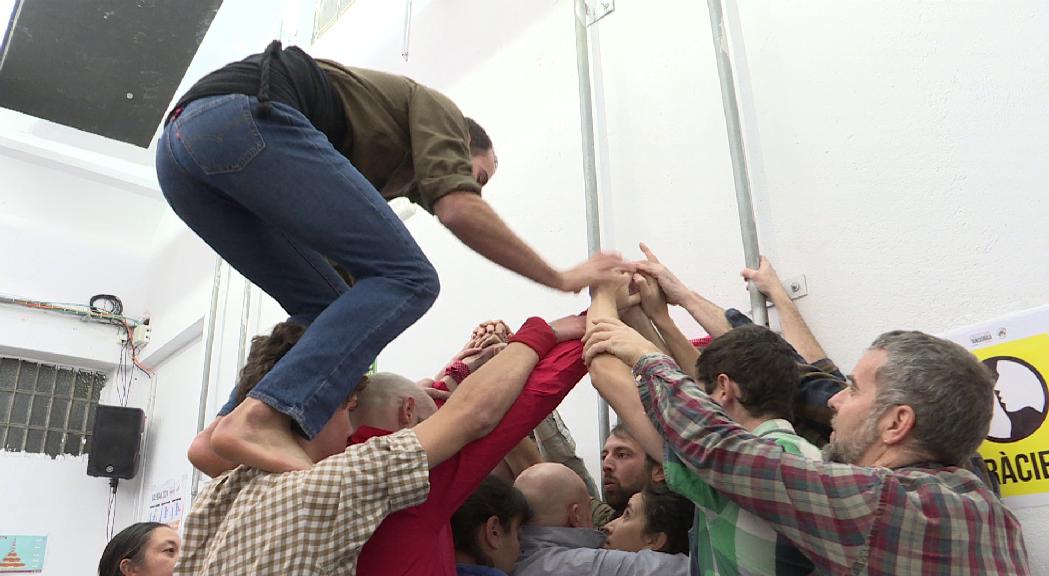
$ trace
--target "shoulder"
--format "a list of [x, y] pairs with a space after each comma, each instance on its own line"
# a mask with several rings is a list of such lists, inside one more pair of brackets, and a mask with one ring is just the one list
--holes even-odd
[[814, 460], [822, 460], [822, 454], [821, 449], [797, 434], [792, 433], [788, 434], [777, 435], [773, 440], [776, 444], [782, 448], [785, 452]]

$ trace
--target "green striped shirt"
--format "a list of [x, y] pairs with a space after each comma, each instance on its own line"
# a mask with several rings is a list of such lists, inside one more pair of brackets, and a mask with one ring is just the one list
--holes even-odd
[[[691, 571], [694, 576], [808, 575], [814, 572], [814, 565], [766, 522], [743, 509], [702, 481], [697, 475], [687, 468], [668, 446], [664, 466], [667, 484], [670, 488], [693, 501], [697, 507], [691, 538]], [[764, 422], [751, 432], [755, 436], [773, 442], [786, 452], [816, 460], [822, 460], [820, 450], [798, 435], [787, 420], [774, 419]]]

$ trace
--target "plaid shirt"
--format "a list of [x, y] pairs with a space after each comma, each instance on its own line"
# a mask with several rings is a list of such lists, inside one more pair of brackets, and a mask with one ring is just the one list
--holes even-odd
[[[664, 466], [668, 487], [692, 500], [697, 507], [691, 541], [691, 567], [693, 576], [810, 575], [813, 571], [813, 564], [794, 546], [762, 519], [741, 508], [725, 496], [713, 489], [683, 463], [672, 450], [667, 450]], [[754, 436], [772, 442], [785, 452], [814, 460], [821, 460], [820, 450], [796, 434], [789, 421], [781, 419], [770, 419], [751, 431]]]
[[651, 420], [681, 461], [704, 481], [748, 511], [761, 518], [800, 549], [814, 563], [818, 572], [828, 574], [920, 575], [933, 574], [970, 575], [1025, 575], [1029, 572], [1020, 523], [975, 475], [961, 468], [925, 464], [896, 469], [864, 467], [809, 460], [783, 451], [775, 445], [756, 438], [728, 418], [712, 400], [667, 357], [661, 354], [647, 354], [634, 366], [642, 401]]
[[414, 432], [406, 430], [349, 447], [345, 452], [326, 458], [308, 470], [276, 474], [242, 466], [212, 481], [198, 496], [186, 521], [183, 548], [175, 575], [355, 575], [357, 557], [363, 545], [383, 519], [390, 513], [423, 502], [429, 493], [427, 458]]

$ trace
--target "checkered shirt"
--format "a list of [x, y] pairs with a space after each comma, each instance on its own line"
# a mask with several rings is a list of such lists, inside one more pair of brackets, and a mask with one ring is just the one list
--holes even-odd
[[[796, 548], [765, 521], [738, 506], [730, 499], [713, 489], [683, 463], [672, 450], [668, 449], [664, 462], [667, 485], [673, 490], [692, 500], [697, 506], [691, 537], [691, 572], [693, 576], [742, 576], [765, 575], [771, 576], [808, 575], [813, 572], [813, 564]], [[751, 431], [754, 436], [772, 442], [786, 452], [815, 460], [821, 460], [820, 450], [796, 434], [789, 421], [781, 419], [770, 419]]]
[[242, 466], [215, 479], [200, 492], [186, 521], [183, 548], [175, 575], [281, 575], [355, 575], [357, 557], [364, 543], [388, 514], [424, 502], [429, 492], [427, 457], [414, 432], [405, 430], [347, 448], [345, 452], [326, 458], [308, 470], [276, 474]]
[[855, 466], [811, 460], [786, 452], [774, 444], [755, 437], [728, 418], [720, 408], [665, 355], [647, 353], [634, 367], [642, 402], [651, 420], [681, 461], [700, 478], [746, 510], [765, 520], [812, 560], [819, 574], [920, 575], [1027, 575], [1029, 571], [1020, 522], [974, 474], [962, 468], [923, 464], [897, 469]]

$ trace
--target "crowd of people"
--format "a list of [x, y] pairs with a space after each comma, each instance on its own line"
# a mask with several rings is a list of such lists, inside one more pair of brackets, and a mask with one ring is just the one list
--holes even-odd
[[[480, 196], [498, 164], [490, 138], [446, 97], [409, 79], [322, 61], [273, 42], [266, 51], [220, 69], [194, 86], [171, 111], [158, 150], [157, 169], [163, 191], [175, 212], [225, 259], [284, 306], [290, 318], [255, 340], [231, 399], [188, 449], [191, 463], [213, 478], [195, 498], [181, 534], [151, 523], [131, 526], [109, 542], [98, 574], [183, 575], [253, 574], [486, 575], [1028, 574], [1021, 524], [1002, 503], [976, 452], [989, 428], [995, 383], [987, 368], [956, 344], [916, 331], [892, 331], [876, 337], [848, 377], [842, 374], [811, 333], [768, 260], [742, 273], [777, 308], [782, 335], [756, 324], [737, 310], [721, 308], [684, 283], [643, 243], [641, 262], [604, 252], [567, 271], [552, 268], [509, 229]], [[536, 282], [568, 292], [590, 289], [591, 303], [586, 313], [549, 321], [533, 316], [515, 330], [502, 321], [483, 322], [436, 377], [416, 381], [391, 373], [364, 375], [379, 351], [426, 311], [440, 292], [436, 272], [384, 200], [400, 196], [416, 201], [477, 253]], [[619, 417], [602, 450], [600, 486], [589, 474], [556, 407], [586, 374]], [[683, 307], [709, 336], [691, 341], [670, 317], [669, 306]]]
[[[213, 428], [201, 432], [188, 451], [192, 463], [215, 478], [200, 494], [186, 522], [184, 541], [164, 525], [136, 524], [113, 539], [100, 565], [100, 574], [308, 573], [417, 574], [783, 574], [1026, 573], [1026, 559], [1020, 525], [1000, 501], [975, 452], [989, 425], [988, 401], [994, 384], [982, 365], [955, 344], [916, 332], [890, 332], [877, 338], [849, 378], [842, 375], [810, 332], [767, 260], [743, 276], [758, 285], [778, 308], [783, 336], [754, 324], [736, 310], [723, 310], [683, 284], [646, 249], [650, 260], [633, 263], [634, 271], [594, 285], [588, 316], [571, 316], [549, 323], [533, 317], [515, 332], [501, 321], [481, 323], [437, 377], [416, 381], [390, 373], [368, 375], [313, 440], [299, 440], [315, 464], [304, 471], [272, 472], [223, 460], [211, 445]], [[620, 418], [602, 449], [600, 490], [576, 453], [574, 441], [555, 408], [585, 373]], [[242, 399], [302, 339], [303, 327], [285, 321], [254, 341], [235, 394]], [[668, 300], [686, 307], [712, 337], [690, 342], [670, 319]]]

